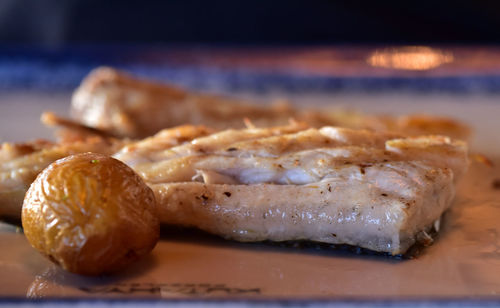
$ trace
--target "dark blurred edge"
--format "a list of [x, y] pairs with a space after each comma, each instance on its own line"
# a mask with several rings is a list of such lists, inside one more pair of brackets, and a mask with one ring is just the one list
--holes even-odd
[[271, 0], [215, 0], [211, 1], [197, 0], [146, 1], [142, 0], [36, 0], [0, 0], [0, 42], [7, 43], [35, 44], [41, 46], [60, 46], [77, 43], [161, 44], [256, 44], [273, 45], [294, 44], [299, 45], [347, 43], [352, 44], [386, 43], [391, 44], [422, 44], [445, 43], [468, 44], [500, 44], [500, 2], [491, 0], [459, 1], [444, 0], [392, 1]]

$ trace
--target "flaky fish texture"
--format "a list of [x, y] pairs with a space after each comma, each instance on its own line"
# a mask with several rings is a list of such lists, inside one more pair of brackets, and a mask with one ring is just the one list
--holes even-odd
[[162, 129], [185, 124], [204, 125], [220, 130], [244, 127], [242, 119], [247, 118], [260, 128], [286, 124], [290, 118], [304, 122], [313, 127], [320, 127], [329, 125], [336, 126], [377, 130], [394, 130], [408, 135], [439, 134], [465, 140], [470, 132], [466, 126], [449, 118], [425, 115], [386, 116], [365, 114], [333, 108], [325, 109], [300, 109], [283, 102], [269, 105], [254, 104], [240, 100], [219, 96], [200, 94], [173, 86], [140, 80], [110, 68], [98, 68], [90, 73], [75, 92], [72, 99], [71, 113], [76, 120], [91, 127], [97, 128], [117, 137], [143, 138], [151, 135]]
[[151, 150], [145, 156], [140, 143], [120, 150], [115, 156], [134, 168], [154, 190], [160, 209], [160, 218], [163, 223], [198, 228], [226, 238], [244, 242], [269, 240], [274, 241], [305, 240], [337, 244], [347, 244], [396, 255], [403, 253], [435, 222], [452, 203], [455, 184], [465, 172], [468, 164], [467, 147], [464, 142], [437, 135], [408, 137], [393, 133], [332, 127], [308, 128], [296, 123], [288, 126], [268, 128], [252, 128], [217, 132], [180, 145], [152, 148], [150, 144], [144, 146]]

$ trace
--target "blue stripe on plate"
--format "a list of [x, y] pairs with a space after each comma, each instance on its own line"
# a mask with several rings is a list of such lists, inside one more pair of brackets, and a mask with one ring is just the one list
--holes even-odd
[[155, 63], [149, 59], [141, 59], [140, 49], [132, 48], [103, 47], [101, 48], [69, 48], [54, 50], [42, 50], [34, 48], [1, 48], [0, 53], [0, 90], [71, 90], [78, 86], [91, 69], [103, 65], [116, 67], [140, 76], [172, 83], [199, 90], [234, 91], [248, 91], [262, 93], [273, 91], [285, 91], [293, 93], [324, 92], [328, 93], [345, 92], [369, 92], [406, 91], [422, 93], [439, 92], [464, 94], [465, 93], [500, 93], [500, 75], [476, 76], [420, 77], [357, 77], [315, 76], [297, 73], [290, 74], [270, 71], [265, 72], [240, 69], [202, 67], [175, 63], [175, 60], [161, 59]]

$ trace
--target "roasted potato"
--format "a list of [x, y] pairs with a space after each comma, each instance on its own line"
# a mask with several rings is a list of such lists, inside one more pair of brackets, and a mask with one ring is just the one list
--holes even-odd
[[87, 275], [96, 275], [113, 272], [136, 260], [153, 249], [159, 238], [159, 223], [154, 193], [133, 170], [123, 163], [108, 156], [92, 153], [86, 153], [66, 157], [53, 163], [40, 173], [29, 189], [24, 200], [22, 212], [22, 223], [26, 237], [31, 245], [54, 262], [70, 272]]

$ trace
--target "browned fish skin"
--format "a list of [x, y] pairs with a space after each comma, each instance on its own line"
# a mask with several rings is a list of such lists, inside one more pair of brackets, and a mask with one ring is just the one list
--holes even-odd
[[248, 118], [258, 127], [268, 127], [286, 124], [290, 118], [305, 122], [315, 128], [329, 125], [356, 128], [365, 128], [375, 130], [393, 130], [408, 135], [439, 134], [465, 140], [470, 132], [465, 125], [447, 118], [424, 115], [409, 115], [400, 117], [367, 115], [339, 110], [301, 110], [285, 104], [276, 104], [269, 106], [250, 104], [246, 102], [215, 96], [197, 94], [171, 86], [136, 79], [126, 74], [110, 68], [98, 68], [90, 73], [75, 92], [72, 101], [72, 115], [83, 124], [103, 130], [117, 136], [137, 138], [143, 138], [151, 135], [164, 128], [185, 124], [204, 125], [218, 129], [239, 128], [243, 127], [243, 119]]

